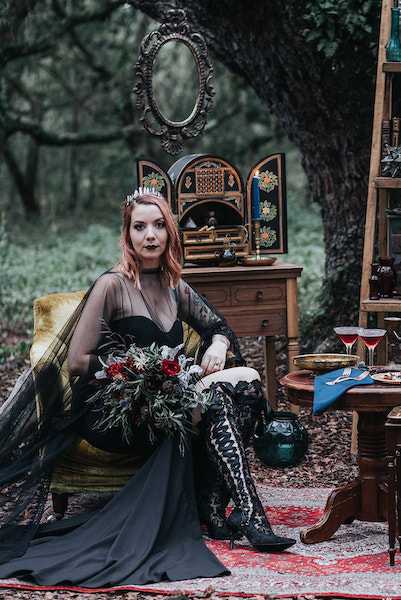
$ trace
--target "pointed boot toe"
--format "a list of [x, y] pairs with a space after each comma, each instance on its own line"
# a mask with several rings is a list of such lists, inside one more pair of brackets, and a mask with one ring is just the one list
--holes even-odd
[[271, 553], [282, 552], [295, 544], [296, 544], [296, 540], [291, 538], [276, 536], [274, 534], [270, 536], [265, 536], [271, 538], [266, 540], [261, 544], [253, 544], [256, 550], [263, 552], [269, 552]]

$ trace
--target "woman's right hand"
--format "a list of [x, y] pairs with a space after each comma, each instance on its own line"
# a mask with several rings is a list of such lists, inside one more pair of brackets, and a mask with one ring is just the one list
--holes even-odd
[[225, 366], [227, 349], [227, 342], [222, 340], [227, 338], [220, 339], [220, 335], [219, 338], [213, 340], [211, 344], [207, 349], [204, 354], [200, 365], [203, 370], [205, 376], [215, 372], [223, 370]]

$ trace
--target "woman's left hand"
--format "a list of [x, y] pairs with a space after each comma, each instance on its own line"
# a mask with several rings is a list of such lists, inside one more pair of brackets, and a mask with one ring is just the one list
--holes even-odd
[[227, 348], [227, 344], [223, 341], [219, 339], [215, 339], [211, 344], [205, 352], [200, 365], [204, 372], [204, 376], [224, 369], [225, 365]]

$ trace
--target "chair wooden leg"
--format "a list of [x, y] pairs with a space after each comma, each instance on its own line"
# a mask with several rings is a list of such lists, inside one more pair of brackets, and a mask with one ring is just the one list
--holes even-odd
[[58, 493], [52, 492], [52, 498], [54, 514], [57, 519], [62, 519], [67, 509], [68, 503], [68, 493]]

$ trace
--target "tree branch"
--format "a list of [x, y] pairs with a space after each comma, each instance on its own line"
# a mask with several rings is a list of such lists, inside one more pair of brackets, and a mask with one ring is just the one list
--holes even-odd
[[53, 131], [48, 131], [39, 124], [28, 120], [18, 119], [7, 123], [6, 138], [17, 132], [22, 132], [31, 136], [40, 144], [52, 146], [76, 145], [93, 144], [121, 139], [124, 139], [135, 134], [138, 130], [137, 125], [129, 125], [122, 127], [117, 127], [106, 130], [99, 129], [77, 133], [66, 133], [68, 132], [57, 133]]
[[106, 20], [113, 11], [126, 4], [125, 0], [108, 0], [107, 4], [99, 10], [90, 13], [90, 11], [67, 16], [61, 19], [55, 19], [51, 30], [47, 29], [45, 35], [30, 44], [24, 39], [20, 42], [16, 42], [3, 45], [0, 49], [0, 64], [4, 66], [9, 61], [16, 58], [23, 58], [47, 52], [57, 44], [60, 37], [72, 30], [78, 25], [86, 24], [93, 22]]

